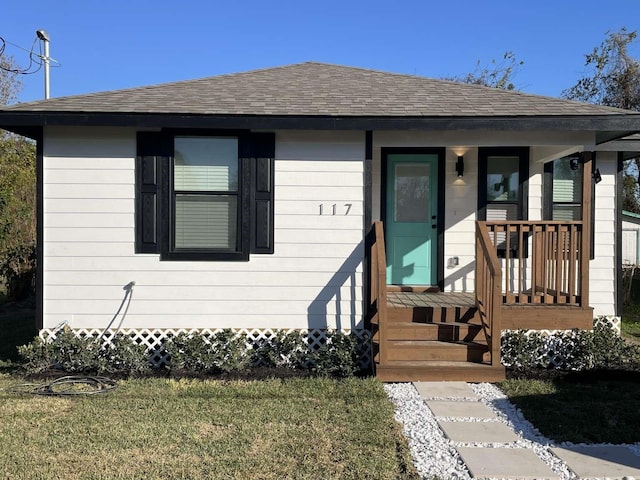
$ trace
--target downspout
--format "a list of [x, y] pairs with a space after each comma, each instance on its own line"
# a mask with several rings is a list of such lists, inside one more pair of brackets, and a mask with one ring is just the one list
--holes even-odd
[[[624, 176], [623, 172], [624, 158], [623, 152], [618, 152], [617, 157], [616, 186], [615, 193], [616, 197], [615, 208], [615, 229], [616, 233], [615, 238], [615, 267], [616, 271], [615, 282], [615, 316], [621, 316], [624, 296], [623, 288], [622, 247], [622, 222], [623, 200], [623, 180]], [[640, 231], [638, 237], [640, 240]]]
[[363, 287], [364, 293], [363, 297], [365, 306], [364, 312], [365, 328], [371, 328], [368, 324], [370, 316], [371, 294], [371, 260], [369, 250], [370, 237], [372, 230], [372, 190], [373, 146], [373, 132], [368, 129], [365, 133], [364, 179], [363, 180], [364, 186], [363, 193], [364, 197], [363, 206], [363, 228], [364, 250], [363, 279]]
[[39, 127], [38, 131], [34, 138], [36, 142], [36, 280], [35, 284], [36, 292], [36, 316], [35, 321], [38, 332], [43, 328], [44, 314], [44, 197], [43, 193], [44, 157], [44, 127]]

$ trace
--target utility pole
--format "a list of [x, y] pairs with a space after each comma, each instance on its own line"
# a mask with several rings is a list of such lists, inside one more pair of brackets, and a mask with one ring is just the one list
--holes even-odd
[[48, 33], [44, 30], [37, 30], [36, 33], [37, 37], [44, 43], [44, 57], [43, 55], [44, 67], [45, 99], [50, 99], [50, 87], [49, 89], [50, 81], [49, 75], [50, 73], [50, 67], [49, 44], [50, 41]]

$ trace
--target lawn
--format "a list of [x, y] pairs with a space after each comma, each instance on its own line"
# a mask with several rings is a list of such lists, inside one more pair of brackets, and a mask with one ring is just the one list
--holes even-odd
[[640, 375], [636, 372], [584, 372], [580, 374], [559, 375], [555, 378], [539, 380], [533, 379], [509, 379], [498, 385], [531, 423], [544, 435], [555, 441], [568, 441], [578, 443], [632, 443], [640, 441], [640, 411], [636, 407], [640, 392]]
[[[12, 394], [2, 389], [26, 381], [13, 374], [0, 374], [0, 478], [25, 479], [70, 479], [159, 478], [168, 479], [219, 478], [258, 479], [305, 478], [376, 479], [418, 479], [401, 427], [394, 421], [394, 409], [380, 383], [373, 379], [350, 379], [341, 381], [319, 378], [270, 379], [258, 381], [233, 381], [154, 378], [121, 380], [116, 391], [103, 395], [71, 398], [29, 396]], [[33, 302], [0, 305], [0, 372], [14, 372], [20, 368], [16, 346], [28, 343], [36, 334]]]
[[621, 326], [622, 334], [625, 338], [635, 343], [640, 343], [640, 303], [636, 302], [625, 306], [622, 315], [622, 322]]
[[[274, 379], [258, 381], [225, 381], [182, 379], [147, 378], [121, 381], [115, 391], [102, 395], [72, 398], [22, 396], [0, 391], [0, 477], [21, 479], [206, 478], [270, 479], [293, 478], [308, 479], [327, 478], [380, 479], [417, 478], [404, 437], [393, 417], [394, 411], [380, 383], [372, 379]], [[9, 375], [0, 375], [0, 388], [5, 388], [21, 380]]]

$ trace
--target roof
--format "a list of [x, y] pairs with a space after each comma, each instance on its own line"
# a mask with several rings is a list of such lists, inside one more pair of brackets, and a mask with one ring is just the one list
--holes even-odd
[[640, 132], [640, 113], [571, 101], [443, 80], [314, 62], [298, 64], [144, 87], [72, 96], [19, 104], [0, 109], [0, 127], [30, 136], [36, 135], [40, 127], [46, 125], [99, 125], [192, 128], [284, 129], [324, 129], [395, 130], [418, 129], [445, 130], [574, 130], [595, 132], [597, 143]]
[[622, 214], [625, 219], [625, 220], [630, 221], [634, 223], [640, 223], [640, 214], [625, 210], [623, 210]]
[[629, 113], [623, 110], [571, 101], [443, 80], [314, 62], [298, 64], [144, 87], [57, 98], [15, 105], [7, 110], [37, 112], [87, 112], [157, 113], [219, 115], [293, 115], [316, 116], [418, 116], [440, 117], [447, 116], [523, 116], [552, 115], [610, 115]]

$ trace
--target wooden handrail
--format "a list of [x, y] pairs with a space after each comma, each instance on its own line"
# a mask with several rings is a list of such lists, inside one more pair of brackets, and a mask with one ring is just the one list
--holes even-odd
[[495, 249], [490, 239], [486, 223], [478, 221], [477, 224], [478, 227], [476, 232], [477, 236], [476, 240], [482, 251], [482, 255], [486, 258], [488, 267], [492, 276], [501, 275], [501, 265]]
[[383, 365], [387, 359], [387, 351], [384, 347], [387, 334], [387, 304], [386, 257], [383, 226], [382, 221], [375, 221], [372, 226], [370, 250], [370, 304], [369, 308], [372, 313], [370, 320], [372, 324], [377, 328], [378, 358], [378, 364]]
[[486, 221], [481, 223], [488, 235], [490, 248], [501, 258], [504, 268], [501, 284], [504, 296], [503, 304], [565, 304], [583, 307], [588, 307], [588, 251], [585, 247], [584, 225], [582, 221]]
[[581, 225], [584, 223], [581, 221], [570, 221], [548, 220], [533, 221], [521, 220], [510, 220], [504, 221], [492, 220], [489, 220], [480, 222], [488, 226], [495, 225], [502, 225], [506, 224], [513, 225], [525, 225], [523, 226], [538, 225]]
[[476, 303], [491, 356], [491, 366], [500, 366], [501, 319], [502, 315], [502, 267], [495, 248], [491, 241], [486, 223], [478, 221], [476, 225], [476, 266], [475, 285]]

